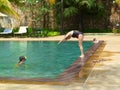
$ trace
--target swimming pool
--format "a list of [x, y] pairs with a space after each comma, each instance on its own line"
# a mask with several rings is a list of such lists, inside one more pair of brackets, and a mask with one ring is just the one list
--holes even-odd
[[[55, 41], [0, 41], [0, 78], [18, 78], [22, 79], [39, 78], [55, 78], [57, 77], [67, 69], [71, 64], [75, 62], [76, 59], [80, 56], [80, 52], [77, 41], [71, 41], [65, 42], [60, 45], [56, 44], [59, 42]], [[19, 56], [21, 56], [23, 55], [27, 57], [27, 59], [24, 66], [16, 67], [16, 63], [17, 64], [19, 60]], [[83, 45], [86, 52], [93, 44], [91, 41], [86, 41], [88, 42], [83, 42]]]

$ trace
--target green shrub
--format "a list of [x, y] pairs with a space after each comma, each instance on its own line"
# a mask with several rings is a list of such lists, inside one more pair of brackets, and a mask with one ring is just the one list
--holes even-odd
[[55, 36], [60, 35], [60, 32], [56, 31], [50, 31], [49, 33], [48, 31], [48, 36]]
[[4, 30], [4, 28], [0, 27], [0, 32], [3, 32]]
[[117, 33], [120, 33], [120, 29], [117, 29]]
[[41, 31], [41, 37], [53, 36], [60, 35], [60, 32], [56, 29], [51, 29], [43, 28]]
[[33, 33], [33, 29], [31, 28], [27, 28], [27, 33], [29, 34]]
[[13, 28], [13, 33], [16, 32], [18, 32], [19, 28], [18, 27], [14, 27], [16, 28]]

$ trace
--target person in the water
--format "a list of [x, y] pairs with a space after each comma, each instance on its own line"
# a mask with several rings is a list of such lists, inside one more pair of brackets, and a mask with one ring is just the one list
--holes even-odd
[[19, 59], [18, 65], [20, 65], [24, 64], [25, 60], [26, 62], [26, 57], [24, 56], [20, 56]]
[[79, 39], [78, 40], [81, 53], [81, 56], [79, 57], [84, 57], [84, 53], [83, 44], [82, 46], [84, 36], [82, 32], [75, 30], [71, 30], [73, 31], [69, 31], [62, 40], [61, 40], [57, 43], [60, 44], [62, 42], [67, 40], [71, 38], [71, 37]]

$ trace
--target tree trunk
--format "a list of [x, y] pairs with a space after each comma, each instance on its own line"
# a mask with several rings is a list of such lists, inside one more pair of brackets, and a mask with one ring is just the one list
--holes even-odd
[[79, 23], [78, 30], [83, 32], [84, 30], [84, 26], [83, 19], [83, 15], [80, 11], [79, 18]]

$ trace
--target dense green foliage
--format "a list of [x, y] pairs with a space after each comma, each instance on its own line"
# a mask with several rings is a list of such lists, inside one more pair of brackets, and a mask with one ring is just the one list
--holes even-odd
[[[56, 0], [55, 4], [53, 5], [52, 5], [48, 2], [45, 0], [8, 0], [15, 5], [19, 6], [18, 8], [22, 10], [24, 14], [25, 13], [27, 12], [29, 13], [28, 17], [33, 21], [36, 21], [30, 25], [28, 29], [27, 36], [35, 37], [39, 36], [42, 37], [51, 36], [60, 35], [61, 30], [64, 30], [61, 32], [67, 33], [71, 28], [69, 30], [70, 25], [68, 24], [70, 19], [72, 18], [74, 20], [72, 21], [76, 20], [75, 22], [70, 22], [72, 27], [73, 24], [73, 28], [77, 29], [84, 32], [85, 33], [111, 33], [112, 31], [112, 30], [107, 28], [103, 29], [102, 29], [95, 27], [93, 22], [97, 22], [96, 23], [102, 18], [106, 18], [108, 14], [103, 3], [96, 0], [64, 0], [61, 2], [62, 0]], [[0, 9], [2, 11], [4, 11], [8, 13], [13, 14], [17, 16], [18, 15], [14, 12], [11, 13], [9, 10], [13, 8], [10, 6], [9, 8], [9, 2], [6, 0], [0, 0], [5, 2], [0, 3], [0, 5], [2, 9]], [[55, 21], [54, 19], [54, 22], [55, 24], [53, 28], [50, 25], [50, 18], [51, 20], [50, 12], [53, 11]], [[91, 25], [90, 27], [86, 27], [85, 24], [84, 19], [85, 21], [85, 15], [88, 19], [89, 18], [90, 22], [88, 24], [90, 23]], [[18, 26], [16, 29], [15, 27], [13, 31], [16, 32], [18, 31]], [[61, 29], [61, 23], [63, 23], [63, 27], [65, 28]], [[62, 15], [63, 13], [63, 18], [61, 17]], [[119, 32], [119, 29], [116, 31]], [[76, 19], [77, 16], [77, 21]], [[90, 28], [92, 29], [87, 29]], [[6, 3], [7, 1], [7, 5]], [[57, 27], [57, 31], [56, 29]], [[37, 24], [39, 25], [36, 25]], [[51, 28], [53, 29], [50, 29]]]
[[[71, 24], [75, 25], [71, 27], [76, 28], [79, 30], [84, 32], [84, 30], [88, 27], [83, 26], [86, 24], [82, 21], [84, 21], [84, 16], [86, 16], [86, 18], [88, 14], [89, 18], [95, 17], [92, 19], [95, 19], [96, 17], [97, 20], [102, 18], [105, 17], [106, 17], [106, 11], [104, 7], [103, 3], [99, 3], [98, 1], [94, 0], [63, 0], [63, 18], [62, 20], [61, 16], [62, 18], [61, 13], [62, 15], [61, 6], [62, 5], [61, 2], [62, 4], [61, 0], [57, 0], [56, 7], [56, 16], [58, 25], [59, 25], [62, 23], [60, 22], [65, 23], [69, 23], [69, 20], [72, 18], [74, 20], [72, 21], [71, 20]], [[70, 26], [68, 25], [67, 27], [67, 24], [65, 28], [64, 26], [64, 33], [66, 28], [67, 30]], [[76, 21], [76, 17], [77, 17], [77, 21], [75, 22], [73, 22], [75, 19]]]

